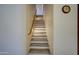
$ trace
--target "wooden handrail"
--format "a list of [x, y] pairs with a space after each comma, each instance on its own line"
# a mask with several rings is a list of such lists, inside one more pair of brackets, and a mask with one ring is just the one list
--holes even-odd
[[28, 35], [30, 35], [32, 31], [34, 22], [35, 20], [36, 15], [34, 15], [31, 27], [29, 32]]

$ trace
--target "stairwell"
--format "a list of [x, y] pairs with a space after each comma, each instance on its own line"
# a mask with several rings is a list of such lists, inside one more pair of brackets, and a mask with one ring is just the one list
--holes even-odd
[[43, 16], [36, 16], [34, 22], [32, 30], [33, 29], [32, 37], [29, 49], [31, 49], [29, 51], [29, 55], [50, 55], [49, 47], [46, 33], [45, 23], [43, 19]]

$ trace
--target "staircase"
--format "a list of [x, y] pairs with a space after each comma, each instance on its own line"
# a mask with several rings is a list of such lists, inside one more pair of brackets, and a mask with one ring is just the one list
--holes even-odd
[[29, 55], [49, 55], [50, 54], [49, 49], [49, 47], [46, 33], [45, 24], [43, 18], [43, 16], [37, 16], [39, 17], [35, 17], [35, 19], [33, 27], [33, 32], [31, 41], [30, 48]]

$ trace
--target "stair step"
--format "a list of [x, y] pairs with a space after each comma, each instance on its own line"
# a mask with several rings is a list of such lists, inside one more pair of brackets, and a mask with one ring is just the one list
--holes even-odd
[[46, 36], [46, 34], [44, 32], [43, 34], [37, 33], [38, 34], [33, 33], [33, 35], [38, 36], [43, 36], [41, 35]]
[[40, 33], [36, 34], [35, 33], [31, 36], [38, 37], [47, 37], [47, 35], [45, 34], [38, 34]]
[[30, 52], [30, 54], [41, 55], [42, 54], [49, 55], [50, 54], [48, 49], [40, 49], [42, 50], [38, 49], [31, 49]]
[[29, 46], [40, 47], [48, 47], [48, 43], [33, 43]]
[[34, 33], [32, 34], [37, 36], [40, 35], [38, 36], [42, 35], [46, 35], [46, 33]]
[[34, 30], [47, 30], [45, 28], [41, 29], [42, 28], [35, 29], [34, 27]]
[[42, 19], [38, 20], [35, 20], [35, 22], [44, 23], [44, 20]]
[[38, 21], [38, 23], [35, 22], [34, 25], [41, 25], [45, 26], [45, 23], [43, 22]]
[[36, 17], [35, 20], [42, 20], [44, 18], [42, 17]]
[[34, 25], [41, 25], [45, 26], [45, 25], [44, 21], [43, 23], [34, 23]]
[[31, 41], [31, 43], [48, 43], [48, 41]]
[[34, 29], [34, 31], [47, 31], [44, 29]]
[[36, 33], [43, 32], [44, 32], [45, 34], [46, 30], [42, 30], [38, 29], [40, 30], [34, 30], [33, 33], [36, 32], [34, 33], [38, 32]]
[[36, 32], [34, 33], [38, 32], [37, 33], [41, 32], [45, 32], [47, 31], [42, 31], [34, 30], [33, 33]]
[[45, 24], [39, 23], [36, 24], [35, 22], [34, 27], [44, 27], [45, 29]]
[[35, 20], [34, 24], [45, 24], [44, 21]]
[[42, 30], [45, 30], [45, 28], [33, 28], [36, 30], [40, 30], [38, 29]]
[[33, 34], [46, 34], [46, 32], [33, 32]]
[[34, 23], [34, 25], [41, 25], [45, 26], [45, 23], [43, 22], [38, 21], [38, 23]]
[[47, 38], [32, 38], [32, 41], [47, 41]]
[[31, 46], [30, 49], [49, 49], [49, 47], [41, 47], [35, 46]]
[[38, 25], [40, 26], [35, 26], [33, 27], [40, 28], [45, 28], [45, 26], [42, 26]]
[[45, 28], [45, 25], [44, 27], [34, 26], [34, 28]]
[[43, 36], [38, 36], [32, 35], [32, 37], [48, 37], [45, 35], [46, 36], [41, 35]]
[[38, 21], [38, 23], [34, 23], [34, 25], [45, 25], [45, 23], [43, 22], [39, 23]]
[[33, 36], [32, 39], [47, 39], [47, 37], [40, 37], [36, 36], [38, 37]]
[[44, 21], [35, 21], [34, 24], [45, 24]]
[[35, 22], [44, 22], [44, 20], [42, 19], [38, 20], [35, 20]]
[[36, 53], [29, 53], [29, 55], [51, 55], [49, 54], [44, 54], [38, 53], [40, 54]]

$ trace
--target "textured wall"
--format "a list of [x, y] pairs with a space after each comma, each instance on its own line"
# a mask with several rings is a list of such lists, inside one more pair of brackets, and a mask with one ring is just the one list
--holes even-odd
[[67, 14], [64, 14], [62, 11], [62, 7], [65, 5], [62, 4], [58, 5], [60, 4], [55, 5], [57, 4], [53, 5], [45, 5], [44, 10], [44, 19], [46, 23], [47, 31], [48, 39], [50, 43], [49, 42], [51, 50], [51, 53], [53, 49], [53, 54], [63, 55], [63, 54], [67, 55], [66, 54], [72, 55], [70, 54], [77, 54], [77, 5], [69, 5], [71, 8], [71, 12]]

